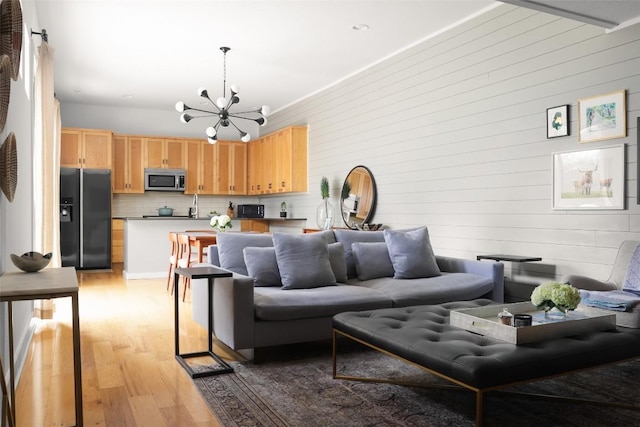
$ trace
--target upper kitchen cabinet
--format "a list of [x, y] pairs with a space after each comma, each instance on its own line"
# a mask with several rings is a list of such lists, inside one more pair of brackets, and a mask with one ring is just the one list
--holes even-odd
[[112, 132], [105, 130], [84, 129], [76, 128], [63, 128], [61, 132], [61, 142], [60, 165], [62, 167], [96, 169], [111, 169], [112, 165]]
[[217, 166], [218, 164], [216, 194], [243, 195], [247, 195], [247, 156], [248, 148], [247, 143], [241, 142], [223, 141], [219, 141], [215, 146], [217, 150]]
[[113, 135], [113, 157], [112, 180], [114, 193], [144, 193], [144, 172], [143, 149], [143, 138], [138, 136]]
[[152, 168], [185, 169], [185, 145], [182, 140], [159, 138], [144, 138], [144, 148], [145, 168]]
[[275, 154], [275, 160], [273, 169], [273, 181], [274, 191], [279, 193], [288, 192], [303, 192], [307, 191], [307, 126], [291, 126], [283, 129], [275, 133], [273, 141], [273, 150]]
[[268, 194], [307, 191], [307, 126], [292, 126], [268, 135], [250, 143], [249, 152], [248, 191], [250, 195]]
[[218, 165], [216, 145], [209, 144], [206, 140], [189, 140], [184, 142], [185, 146], [185, 164], [187, 173], [186, 177], [185, 194], [215, 194], [215, 188], [217, 176]]

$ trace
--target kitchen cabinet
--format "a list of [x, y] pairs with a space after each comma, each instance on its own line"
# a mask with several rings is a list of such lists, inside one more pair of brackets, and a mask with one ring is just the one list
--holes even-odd
[[248, 150], [247, 143], [242, 142], [224, 141], [219, 141], [216, 145], [218, 165], [216, 194], [243, 195], [247, 195], [247, 152]]
[[239, 231], [246, 232], [258, 232], [265, 233], [269, 232], [269, 220], [262, 220], [254, 219], [256, 220], [245, 219], [241, 219], [241, 230]]
[[248, 166], [247, 177], [247, 190], [249, 195], [255, 195], [266, 194], [271, 182], [271, 171], [272, 163], [271, 146], [270, 142], [272, 137], [266, 136], [248, 143], [248, 157], [247, 162]]
[[275, 133], [272, 144], [275, 146], [271, 149], [275, 154], [275, 159], [274, 166], [272, 170], [273, 176], [273, 191], [278, 193], [293, 192], [303, 192], [307, 191], [307, 130], [306, 126], [291, 126]]
[[144, 193], [144, 172], [143, 149], [143, 138], [138, 136], [117, 135], [113, 135], [113, 156], [112, 181], [113, 193]]
[[112, 219], [112, 263], [120, 263], [124, 262], [124, 219]]
[[145, 168], [185, 169], [185, 145], [182, 140], [161, 138], [143, 138], [144, 148]]
[[263, 137], [249, 144], [248, 163], [249, 167], [248, 176], [248, 194], [253, 195], [307, 191], [307, 126], [291, 126]]
[[185, 194], [215, 194], [218, 165], [218, 153], [215, 145], [210, 144], [205, 140], [189, 140], [185, 142], [185, 164], [187, 173], [186, 178]]
[[63, 128], [61, 132], [61, 140], [60, 167], [96, 169], [111, 169], [112, 165], [112, 132], [105, 130], [99, 130], [75, 128]]

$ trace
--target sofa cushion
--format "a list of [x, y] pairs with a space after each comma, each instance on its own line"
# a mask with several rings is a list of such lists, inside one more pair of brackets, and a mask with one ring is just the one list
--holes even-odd
[[355, 278], [358, 276], [352, 251], [352, 244], [355, 242], [384, 242], [384, 236], [382, 231], [366, 231], [368, 232], [352, 230], [336, 229], [333, 232], [337, 241], [343, 243], [344, 247], [346, 264], [347, 266], [347, 275], [349, 279]]
[[244, 259], [243, 249], [246, 247], [270, 247], [274, 245], [270, 235], [263, 234], [249, 233], [227, 232], [227, 233], [217, 233], [217, 241], [218, 253], [221, 267], [239, 274], [248, 275], [247, 268]]
[[348, 280], [347, 275], [347, 269], [346, 262], [344, 254], [344, 245], [340, 242], [329, 243], [328, 248], [329, 256], [331, 267], [337, 282], [344, 283]]
[[395, 307], [429, 304], [438, 304], [451, 301], [473, 300], [485, 296], [493, 290], [494, 283], [491, 278], [469, 273], [442, 273], [442, 275], [428, 278], [408, 279], [399, 280], [392, 278], [381, 278], [364, 281], [353, 279], [348, 282], [350, 284], [365, 287], [382, 293], [392, 300]]
[[271, 247], [246, 247], [243, 251], [248, 275], [254, 279], [254, 286], [281, 286], [281, 279], [276, 259], [275, 248]]
[[386, 244], [385, 242], [354, 242], [351, 246], [358, 278], [360, 280], [368, 280], [383, 277], [393, 277], [394, 271]]
[[284, 290], [272, 287], [254, 288], [254, 305], [256, 318], [269, 321], [279, 321], [330, 316], [347, 311], [358, 311], [370, 309], [391, 307], [391, 300], [386, 296], [373, 290], [357, 286], [341, 285], [308, 289], [300, 289]]
[[440, 275], [440, 271], [436, 262], [435, 256], [429, 240], [428, 232], [426, 227], [422, 227], [411, 231], [402, 231], [384, 230], [383, 233], [394, 270], [394, 278], [399, 279], [409, 279], [431, 277]]
[[304, 234], [300, 235], [283, 233], [273, 233], [273, 240], [277, 262], [280, 273], [283, 289], [309, 288], [336, 285], [336, 278], [332, 270], [329, 258], [328, 244], [324, 236], [313, 234]]

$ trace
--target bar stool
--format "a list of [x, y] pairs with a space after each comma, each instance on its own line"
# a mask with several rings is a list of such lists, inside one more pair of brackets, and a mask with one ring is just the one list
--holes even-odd
[[[178, 233], [178, 255], [177, 266], [180, 268], [188, 268], [197, 262], [191, 262], [192, 249], [188, 234]], [[184, 287], [182, 300], [185, 301], [186, 295], [187, 287], [190, 287], [190, 280], [188, 277], [184, 277], [183, 280]]]
[[[172, 273], [177, 266], [179, 255], [178, 233], [174, 232], [169, 232], [169, 239], [171, 246], [171, 251], [169, 261], [169, 265], [167, 283], [167, 290], [169, 290], [170, 282], [172, 277]], [[171, 295], [173, 292], [173, 285], [171, 288]]]

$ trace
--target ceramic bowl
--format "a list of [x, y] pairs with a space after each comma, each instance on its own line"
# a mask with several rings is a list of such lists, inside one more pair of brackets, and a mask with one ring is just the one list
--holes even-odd
[[10, 255], [12, 261], [15, 266], [23, 271], [28, 272], [36, 272], [40, 270], [48, 265], [52, 257], [52, 253], [50, 253], [43, 255], [37, 252], [28, 252], [19, 256], [12, 254]]

